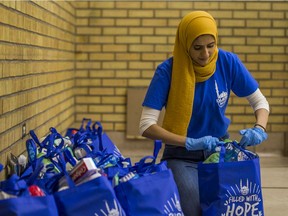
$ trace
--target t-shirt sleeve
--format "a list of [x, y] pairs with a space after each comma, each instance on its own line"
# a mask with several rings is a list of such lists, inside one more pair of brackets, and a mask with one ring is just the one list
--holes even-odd
[[172, 65], [171, 67], [170, 61], [165, 61], [165, 62], [161, 64], [157, 67], [154, 75], [147, 90], [142, 106], [146, 106], [154, 109], [161, 110], [166, 104], [169, 92], [170, 87], [171, 75], [171, 71]]
[[231, 88], [234, 93], [239, 97], [245, 97], [251, 94], [256, 91], [259, 86], [257, 81], [256, 81], [252, 75], [238, 57], [238, 56], [234, 54], [233, 57], [232, 62], [232, 83]]

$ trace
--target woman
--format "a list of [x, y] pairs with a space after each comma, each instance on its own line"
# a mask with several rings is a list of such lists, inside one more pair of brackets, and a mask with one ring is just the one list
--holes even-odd
[[[211, 15], [203, 11], [195, 11], [184, 16], [178, 27], [174, 46], [173, 57], [166, 60], [158, 66], [152, 79], [143, 103], [143, 109], [140, 124], [140, 132], [143, 136], [154, 140], [158, 139], [166, 143], [162, 159], [167, 161], [168, 167], [172, 169], [179, 192], [184, 215], [191, 216], [201, 215], [199, 197], [197, 167], [197, 162], [205, 160], [210, 152], [214, 150], [219, 141], [229, 137], [227, 130], [231, 121], [225, 116], [225, 112], [231, 90], [239, 97], [245, 97], [253, 108], [256, 120], [254, 127], [239, 131], [242, 136], [240, 142], [241, 146], [257, 145], [267, 139], [266, 129], [269, 113], [269, 104], [259, 89], [258, 84], [235, 54], [217, 48], [218, 36], [216, 23]], [[157, 125], [159, 114], [164, 106], [166, 110], [162, 126]]]

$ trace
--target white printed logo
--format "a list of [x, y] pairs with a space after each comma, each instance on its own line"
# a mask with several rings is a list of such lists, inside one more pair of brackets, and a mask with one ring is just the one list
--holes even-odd
[[111, 208], [111, 210], [107, 201], [105, 201], [106, 210], [104, 209], [100, 209], [100, 210], [102, 214], [98, 215], [100, 214], [95, 213], [94, 216], [102, 216], [100, 215], [105, 216], [121, 216], [123, 215], [121, 211], [119, 212], [118, 206], [116, 201], [114, 198], [114, 207]]
[[231, 186], [229, 191], [228, 189], [226, 195], [225, 193], [226, 199], [224, 204], [226, 207], [226, 211], [225, 213], [221, 213], [221, 216], [249, 216], [247, 215], [256, 216], [263, 216], [262, 207], [260, 210], [259, 207], [259, 203], [260, 205], [262, 200], [261, 195], [261, 187], [255, 183], [249, 182], [248, 178], [246, 181], [246, 185], [243, 185], [243, 182], [241, 178], [239, 186], [235, 184], [234, 188]]
[[226, 92], [222, 91], [219, 95], [219, 91], [216, 79], [215, 82], [215, 88], [217, 96], [216, 102], [217, 102], [219, 107], [223, 107], [225, 104], [228, 98], [228, 94], [226, 90]]
[[177, 197], [175, 193], [174, 194], [174, 200], [172, 196], [171, 199], [172, 200], [167, 200], [167, 204], [164, 205], [164, 211], [167, 216], [184, 216], [184, 215], [181, 208], [180, 202]]

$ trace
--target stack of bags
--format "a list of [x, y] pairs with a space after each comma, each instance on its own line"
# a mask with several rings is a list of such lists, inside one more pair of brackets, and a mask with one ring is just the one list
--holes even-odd
[[[148, 156], [133, 165], [130, 159], [123, 156], [117, 147], [105, 133], [100, 122], [94, 122], [90, 119], [83, 119], [81, 126], [77, 128], [69, 128], [63, 137], [55, 128], [50, 128], [47, 136], [39, 139], [34, 131], [30, 131], [31, 138], [27, 140], [26, 144], [28, 159], [27, 163], [22, 163], [20, 171], [10, 176], [7, 180], [0, 182], [0, 215], [80, 215], [156, 215], [168, 215], [172, 213], [183, 215], [180, 204], [178, 191], [172, 173], [164, 162], [156, 164], [157, 155], [161, 147], [161, 142], [155, 142], [155, 152], [153, 156]], [[162, 184], [171, 184], [168, 190], [163, 193]]]

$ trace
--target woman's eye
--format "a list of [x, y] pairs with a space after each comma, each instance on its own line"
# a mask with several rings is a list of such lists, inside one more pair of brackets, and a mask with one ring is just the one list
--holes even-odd
[[201, 46], [194, 46], [194, 50], [200, 50], [201, 48]]
[[213, 48], [214, 46], [214, 44], [210, 44], [209, 46], [208, 44], [208, 48]]

